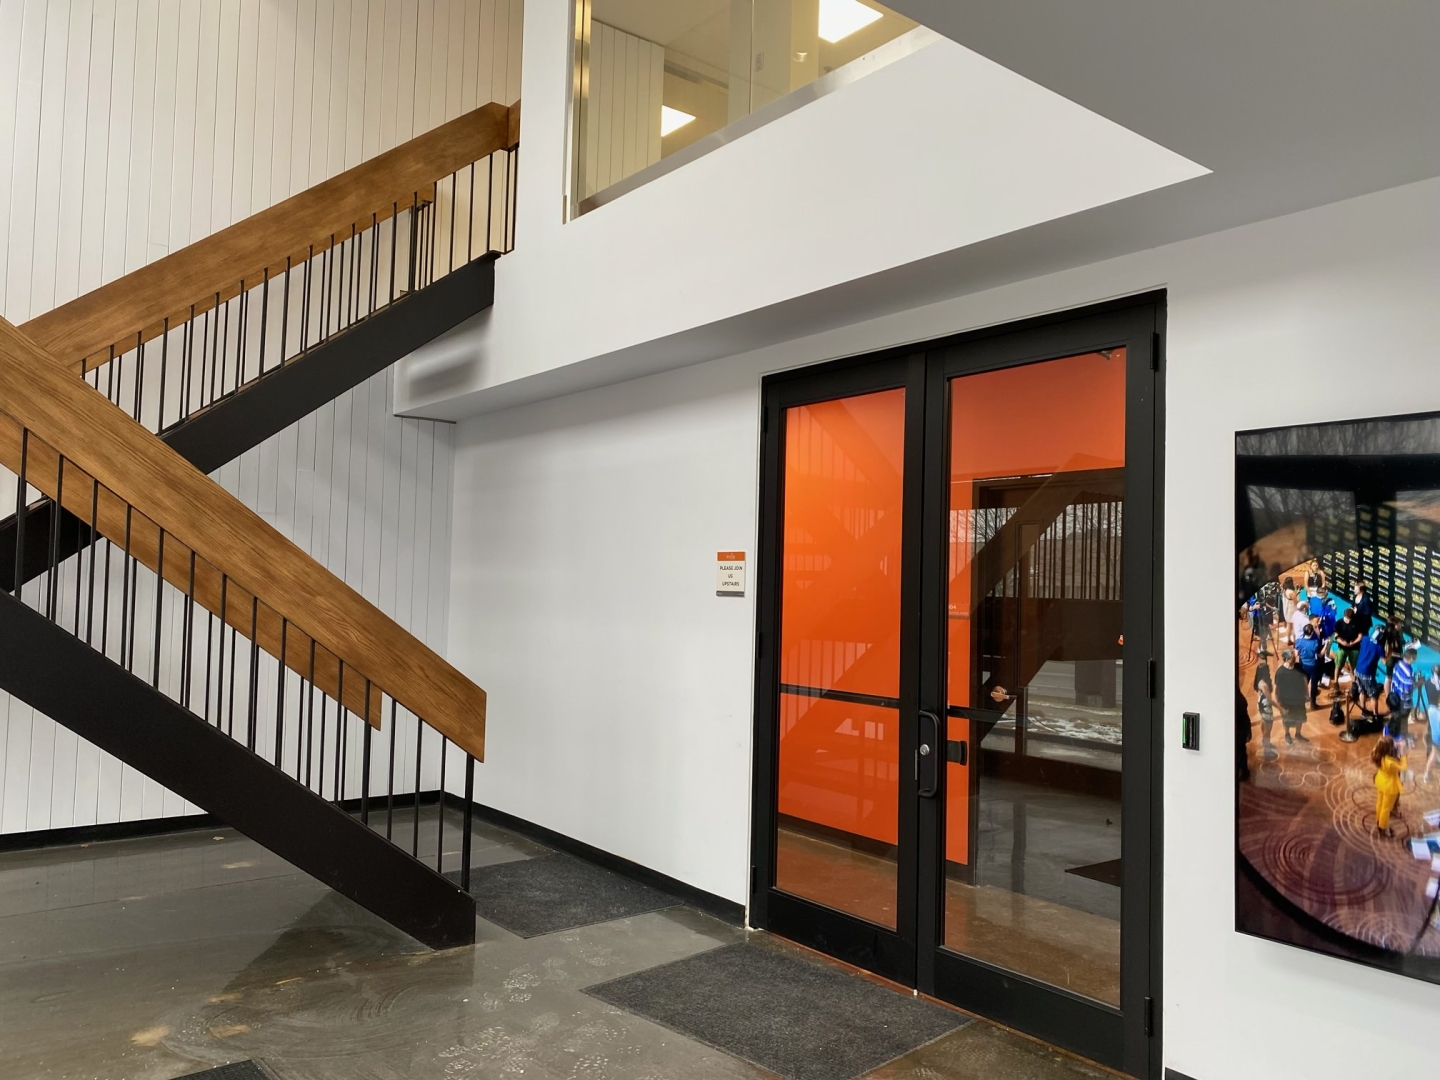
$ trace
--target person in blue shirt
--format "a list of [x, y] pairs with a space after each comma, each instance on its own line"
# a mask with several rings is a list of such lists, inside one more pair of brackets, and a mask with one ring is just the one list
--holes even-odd
[[1371, 630], [1364, 635], [1359, 642], [1358, 657], [1354, 665], [1354, 671], [1361, 698], [1362, 711], [1378, 711], [1380, 692], [1378, 677], [1379, 665], [1384, 656], [1384, 650], [1375, 631]]
[[1318, 694], [1322, 672], [1323, 643], [1314, 625], [1308, 623], [1303, 626], [1295, 645], [1295, 652], [1300, 669], [1304, 672], [1309, 688], [1309, 703], [1312, 708], [1318, 707]]
[[1413, 702], [1415, 683], [1414, 665], [1418, 655], [1418, 647], [1413, 642], [1404, 646], [1400, 659], [1394, 666], [1390, 673], [1388, 689], [1387, 702], [1398, 730], [1404, 735], [1404, 727]]

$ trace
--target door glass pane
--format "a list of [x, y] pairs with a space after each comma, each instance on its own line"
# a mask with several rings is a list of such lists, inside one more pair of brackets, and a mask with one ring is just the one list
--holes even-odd
[[948, 668], [944, 947], [1118, 1007], [1119, 1003], [1121, 863], [1122, 556], [1125, 407], [1125, 350], [1119, 349], [953, 379], [950, 404]]
[[896, 846], [898, 841], [900, 572], [905, 391], [896, 389], [789, 408], [785, 414], [785, 436], [776, 885], [785, 891], [892, 928], [896, 923]]

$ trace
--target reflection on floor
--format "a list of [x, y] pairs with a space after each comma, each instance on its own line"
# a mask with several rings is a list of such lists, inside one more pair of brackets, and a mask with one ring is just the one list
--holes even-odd
[[[226, 1062], [255, 1058], [279, 1080], [419, 1080], [423, 1078], [525, 1076], [528, 1080], [757, 1080], [770, 1074], [584, 995], [586, 986], [740, 940], [746, 933], [684, 906], [525, 940], [480, 920], [477, 946], [440, 952], [427, 950], [244, 838], [225, 830], [0, 855], [0, 1075], [9, 1080], [166, 1080]], [[943, 1076], [963, 1080], [1100, 1080], [1106, 1073], [983, 1023], [975, 1023], [868, 1074], [876, 1080], [916, 1080]], [[531, 857], [546, 850], [499, 829], [475, 824], [475, 859], [480, 865]], [[447, 860], [461, 837], [457, 818], [446, 826]]]
[[[1119, 1007], [1119, 888], [1063, 871], [1118, 855], [1118, 827], [1113, 848], [1099, 843], [1083, 814], [1094, 814], [1087, 797], [1027, 789], [1028, 785], [1006, 784], [1011, 810], [1003, 816], [990, 806], [997, 820], [995, 841], [982, 841], [982, 848], [1016, 850], [1012, 843], [1015, 823], [1020, 821], [1019, 835], [1031, 834], [1017, 863], [993, 854], [975, 887], [953, 879], [946, 882], [945, 947]], [[882, 925], [893, 926], [896, 897], [896, 864], [890, 860], [791, 830], [782, 830], [777, 841], [777, 883], [781, 889]], [[1067, 829], [1064, 811], [1077, 801], [1085, 810]], [[1027, 888], [1026, 892], [1011, 891], [1012, 882]]]
[[[1407, 842], [1438, 830], [1425, 824], [1424, 815], [1440, 808], [1440, 769], [1428, 784], [1421, 781], [1426, 751], [1422, 726], [1413, 725], [1409, 765], [1416, 775], [1400, 799], [1401, 814], [1390, 821], [1395, 839], [1376, 835], [1374, 768], [1370, 756], [1379, 735], [1363, 736], [1352, 744], [1338, 738], [1345, 728], [1330, 725], [1331, 690], [1321, 690], [1320, 707], [1308, 710], [1301, 732], [1307, 741], [1287, 742], [1277, 715], [1268, 747], [1259, 721], [1253, 681], [1258, 658], [1248, 650], [1249, 628], [1242, 627], [1239, 661], [1241, 684], [1249, 703], [1253, 729], [1247, 751], [1251, 780], [1240, 784], [1238, 837], [1241, 854], [1281, 896], [1326, 926], [1369, 945], [1426, 956], [1440, 956], [1440, 930], [1428, 929], [1430, 861], [1414, 859]], [[1240, 908], [1242, 924], [1261, 934], [1267, 930], [1243, 923], [1247, 908]]]

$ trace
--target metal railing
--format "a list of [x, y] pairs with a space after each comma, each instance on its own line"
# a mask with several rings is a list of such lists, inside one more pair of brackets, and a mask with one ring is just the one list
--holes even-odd
[[287, 258], [280, 274], [264, 273], [259, 281], [241, 279], [229, 297], [216, 293], [191, 305], [189, 318], [164, 324], [163, 332], [147, 340], [137, 331], [134, 346], [84, 366], [85, 381], [150, 430], [161, 434], [303, 357], [312, 350], [478, 258], [505, 254], [513, 249], [518, 149], [499, 150], [414, 193], [409, 204], [393, 203], [388, 214], [373, 214], [369, 228], [352, 227], [348, 236], [332, 235], [324, 246], [311, 246], [299, 261]]
[[[341, 660], [297, 626], [31, 432], [0, 416], [10, 461], [18, 461], [18, 473], [0, 469], [0, 495], [16, 514], [15, 598], [169, 698], [320, 797], [341, 807], [416, 859], [469, 888], [475, 758], [386, 693], [375, 679]], [[49, 563], [27, 583], [20, 563], [33, 510], [47, 497], [77, 517], [85, 541], [76, 554], [66, 554], [57, 514], [35, 517], [32, 527], [44, 527]], [[463, 782], [464, 804], [459, 851], [447, 851], [445, 792]], [[440, 795], [432, 816], [425, 804], [436, 791]], [[428, 833], [430, 820], [436, 825], [432, 860]]]

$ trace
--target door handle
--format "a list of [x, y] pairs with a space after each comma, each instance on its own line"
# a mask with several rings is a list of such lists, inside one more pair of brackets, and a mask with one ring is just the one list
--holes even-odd
[[938, 715], [922, 709], [918, 715], [920, 720], [919, 741], [916, 753], [916, 766], [917, 794], [924, 799], [937, 797], [939, 785], [939, 763], [941, 759], [941, 730]]

